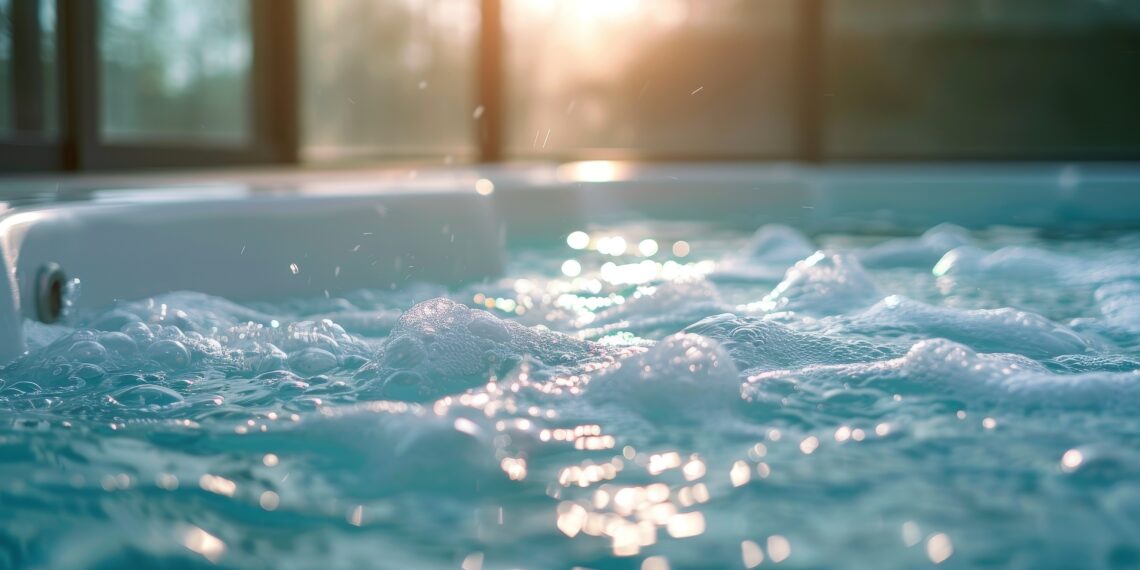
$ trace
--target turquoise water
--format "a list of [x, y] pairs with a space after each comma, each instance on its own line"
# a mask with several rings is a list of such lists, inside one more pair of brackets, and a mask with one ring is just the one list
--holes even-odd
[[1140, 235], [1052, 236], [1006, 228], [973, 233], [943, 225], [919, 237], [824, 235], [809, 238], [788, 227], [766, 226], [751, 236], [693, 224], [632, 224], [571, 234], [566, 245], [522, 248], [512, 254], [507, 279], [450, 290], [430, 285], [275, 303], [238, 304], [201, 294], [176, 293], [71, 317], [69, 326], [27, 325], [31, 352], [0, 371], [0, 568], [637, 568], [1138, 568], [1140, 556]]

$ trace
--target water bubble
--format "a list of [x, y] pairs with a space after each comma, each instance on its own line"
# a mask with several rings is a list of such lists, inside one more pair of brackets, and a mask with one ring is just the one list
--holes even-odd
[[316, 410], [325, 403], [320, 397], [304, 396], [289, 400], [285, 407], [289, 410], [303, 412]]
[[366, 365], [369, 361], [366, 357], [358, 355], [348, 355], [343, 358], [342, 366], [345, 370], [354, 370]]
[[71, 370], [69, 377], [73, 379], [92, 380], [102, 377], [105, 373], [104, 369], [94, 364], [85, 364], [87, 363], [77, 366]]
[[181, 402], [185, 399], [179, 394], [171, 389], [155, 385], [142, 385], [127, 388], [113, 395], [117, 401], [125, 406], [138, 407], [163, 406]]
[[288, 355], [270, 344], [267, 352], [258, 358], [256, 370], [259, 374], [263, 374], [267, 372], [286, 369], [288, 364]]
[[106, 357], [106, 350], [102, 344], [92, 340], [82, 340], [71, 345], [68, 350], [68, 356], [71, 358], [81, 362], [95, 363], [102, 362]]
[[469, 332], [479, 337], [496, 342], [507, 342], [511, 340], [511, 335], [507, 328], [502, 321], [489, 314], [479, 311], [471, 313], [471, 320], [466, 327]]
[[108, 331], [120, 331], [128, 324], [139, 322], [139, 317], [131, 313], [121, 310], [112, 310], [102, 315], [90, 325], [93, 330]]
[[404, 401], [417, 401], [422, 400], [425, 389], [424, 380], [418, 373], [406, 370], [402, 370], [389, 375], [385, 380], [382, 387], [383, 398]]
[[280, 381], [275, 384], [276, 391], [280, 397], [287, 398], [303, 393], [310, 388], [310, 384], [302, 380], [289, 379]]
[[19, 381], [5, 387], [4, 392], [8, 395], [21, 395], [38, 393], [42, 390], [41, 386], [31, 381]]
[[292, 372], [285, 370], [276, 370], [263, 373], [256, 376], [254, 379], [266, 384], [273, 384], [281, 382], [302, 381], [303, 379]]
[[138, 349], [136, 341], [126, 334], [121, 332], [109, 332], [99, 335], [98, 340], [107, 350], [121, 356], [129, 356], [135, 354]]
[[144, 323], [136, 321], [125, 324], [120, 330], [123, 333], [129, 336], [138, 342], [150, 342], [154, 337], [153, 331]]
[[309, 347], [292, 354], [289, 359], [289, 363], [291, 368], [296, 371], [308, 375], [319, 374], [335, 368], [337, 364], [337, 360], [336, 356], [325, 350], [313, 347]]
[[406, 369], [414, 367], [422, 361], [426, 355], [423, 345], [417, 340], [408, 336], [399, 336], [391, 339], [385, 347], [384, 358], [384, 364], [395, 369]]
[[184, 345], [176, 340], [165, 339], [156, 341], [149, 346], [146, 352], [146, 357], [155, 362], [168, 369], [180, 369], [186, 367], [190, 362], [190, 356], [189, 352]]

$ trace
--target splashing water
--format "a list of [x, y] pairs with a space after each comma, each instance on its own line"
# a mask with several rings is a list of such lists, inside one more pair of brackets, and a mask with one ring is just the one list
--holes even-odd
[[913, 567], [1140, 568], [1140, 250], [1136, 234], [1060, 241], [1000, 230], [973, 232], [942, 225], [915, 239], [840, 235], [814, 240], [786, 226], [766, 226], [751, 237], [709, 228], [662, 224], [594, 229], [573, 234], [569, 247], [518, 249], [505, 279], [454, 290], [419, 284], [397, 291], [359, 291], [344, 296], [241, 305], [197, 293], [175, 293], [69, 317], [69, 325], [26, 325], [31, 351], [0, 372], [0, 568], [238, 567], [551, 568]]

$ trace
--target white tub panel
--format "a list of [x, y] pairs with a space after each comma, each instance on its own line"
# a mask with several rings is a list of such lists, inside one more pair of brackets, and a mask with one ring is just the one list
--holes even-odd
[[411, 280], [452, 284], [484, 278], [501, 272], [502, 250], [489, 200], [472, 192], [321, 198], [256, 196], [241, 200], [209, 200], [185, 202], [85, 203], [20, 212], [3, 219], [5, 264], [15, 270], [0, 290], [5, 306], [0, 314], [0, 362], [22, 351], [21, 318], [36, 318], [36, 277], [46, 263], [57, 263], [69, 277], [81, 280], [77, 309], [102, 307], [121, 299], [137, 299], [175, 290], [198, 291], [239, 301], [341, 293], [360, 288], [393, 288]]

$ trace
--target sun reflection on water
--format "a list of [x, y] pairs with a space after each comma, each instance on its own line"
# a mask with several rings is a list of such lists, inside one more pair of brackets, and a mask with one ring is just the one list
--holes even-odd
[[217, 537], [198, 527], [191, 527], [183, 534], [182, 541], [187, 549], [200, 555], [213, 563], [217, 563], [225, 553], [226, 549], [225, 543]]

